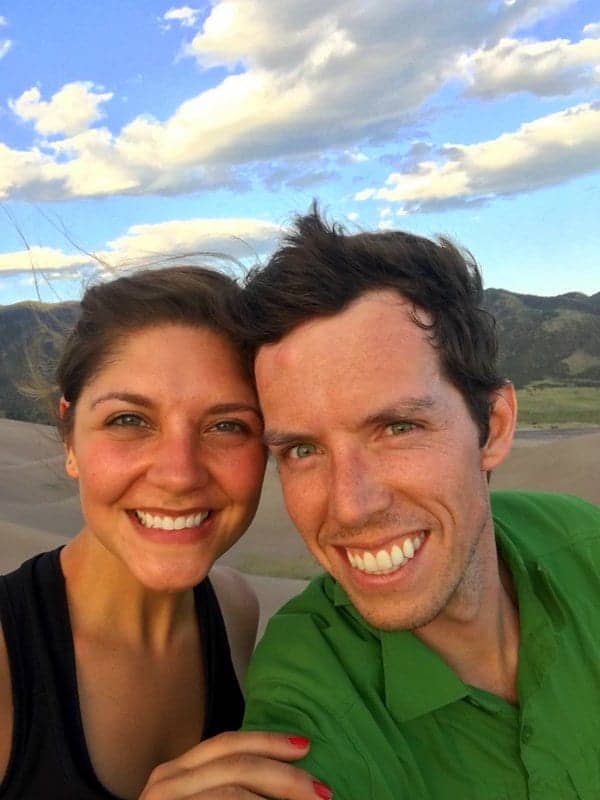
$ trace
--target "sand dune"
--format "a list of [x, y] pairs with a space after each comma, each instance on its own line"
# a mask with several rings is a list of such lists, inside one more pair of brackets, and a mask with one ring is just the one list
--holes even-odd
[[[76, 486], [64, 473], [62, 448], [52, 428], [0, 419], [0, 571], [8, 572], [32, 554], [58, 546], [77, 533], [82, 523]], [[270, 465], [267, 472], [260, 508], [249, 532], [223, 557], [222, 562], [254, 575], [250, 578], [259, 596], [263, 617], [268, 615], [303, 585], [300, 580], [319, 571], [292, 526], [285, 512], [274, 467]], [[575, 434], [562, 438], [547, 432], [535, 440], [517, 441], [510, 458], [493, 477], [492, 488], [532, 489], [572, 493], [600, 505], [600, 431]]]
[[600, 505], [600, 431], [593, 433], [576, 434], [565, 438], [552, 439], [549, 432], [549, 441], [540, 440], [533, 446], [529, 441], [526, 447], [520, 447], [518, 439], [508, 460], [503, 464], [494, 477], [492, 488], [505, 489], [526, 489], [567, 493], [577, 495], [594, 503]]

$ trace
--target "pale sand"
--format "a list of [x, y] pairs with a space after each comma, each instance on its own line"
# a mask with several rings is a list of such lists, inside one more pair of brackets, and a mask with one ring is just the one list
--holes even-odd
[[[82, 524], [75, 484], [64, 475], [62, 448], [51, 428], [0, 419], [0, 572], [10, 571], [32, 554], [58, 546], [76, 533]], [[222, 561], [247, 573], [258, 594], [261, 605], [262, 624], [284, 601], [302, 588], [304, 581], [262, 576], [287, 575], [302, 579], [319, 571], [292, 526], [284, 510], [275, 470], [270, 464], [267, 472], [261, 504], [255, 520], [246, 535], [223, 557]], [[493, 476], [492, 489], [531, 489], [572, 493], [600, 505], [600, 430], [556, 439], [550, 431], [537, 440], [518, 441], [509, 459]]]

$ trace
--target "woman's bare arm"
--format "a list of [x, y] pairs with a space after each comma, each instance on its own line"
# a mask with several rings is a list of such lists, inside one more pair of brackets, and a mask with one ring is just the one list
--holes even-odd
[[13, 713], [12, 686], [8, 656], [2, 627], [0, 624], [0, 780], [2, 780], [6, 772], [11, 753], [13, 724]]

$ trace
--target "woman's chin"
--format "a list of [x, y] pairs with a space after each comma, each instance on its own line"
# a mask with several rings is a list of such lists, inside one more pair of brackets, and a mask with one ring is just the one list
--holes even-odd
[[140, 584], [150, 591], [161, 592], [181, 592], [192, 588], [204, 579], [212, 566], [212, 559], [196, 559], [189, 556], [187, 557], [154, 559], [150, 558], [141, 559], [130, 569], [134, 576]]

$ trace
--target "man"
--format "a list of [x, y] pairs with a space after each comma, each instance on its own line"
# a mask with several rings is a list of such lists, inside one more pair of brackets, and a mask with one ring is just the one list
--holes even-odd
[[349, 235], [325, 224], [314, 207], [263, 269], [250, 276], [247, 287], [247, 326], [268, 446], [277, 462], [286, 506], [307, 547], [328, 574], [315, 580], [271, 621], [248, 675], [246, 729], [299, 732], [311, 740], [309, 756], [300, 763], [344, 800], [575, 798], [600, 798], [600, 638], [598, 576], [600, 569], [600, 510], [574, 498], [525, 493], [500, 493], [490, 502], [488, 487], [491, 473], [508, 455], [515, 428], [516, 404], [513, 386], [497, 374], [494, 323], [481, 308], [482, 282], [474, 260], [443, 239], [437, 243], [401, 232]]

